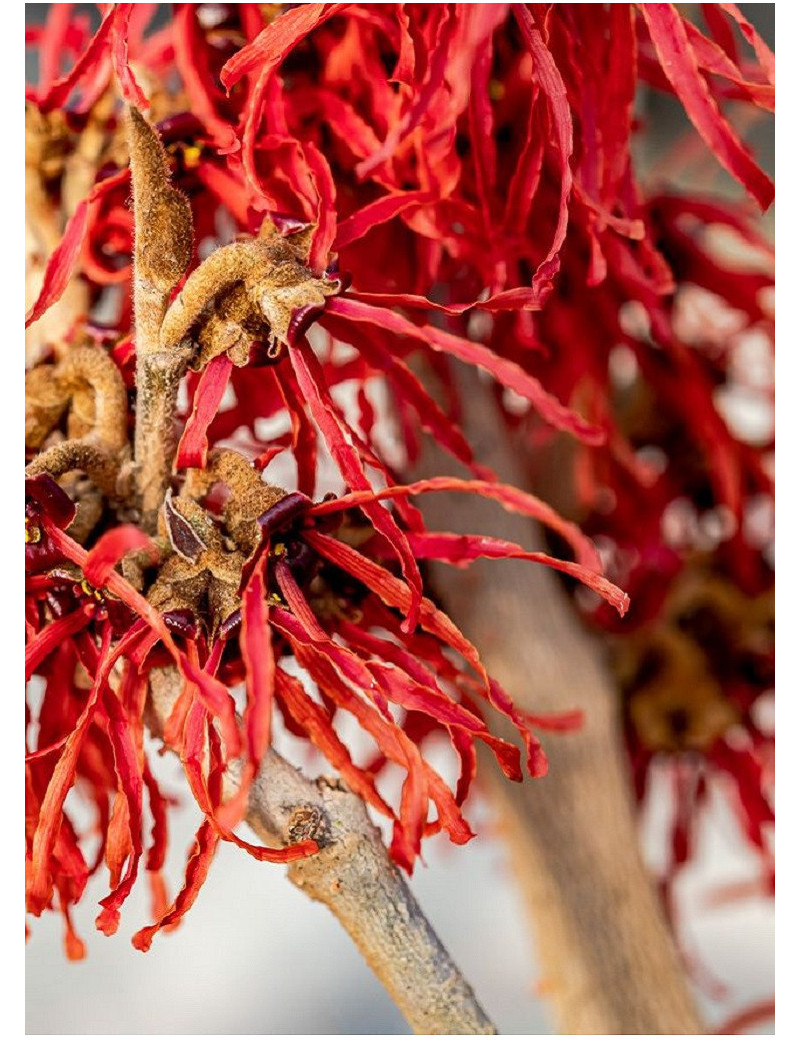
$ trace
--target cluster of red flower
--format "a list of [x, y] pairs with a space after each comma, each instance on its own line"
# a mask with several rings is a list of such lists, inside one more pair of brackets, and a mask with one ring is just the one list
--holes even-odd
[[[719, 107], [729, 99], [768, 110], [774, 102], [773, 56], [734, 5], [704, 5], [708, 36], [669, 5], [176, 4], [169, 25], [147, 32], [156, 4], [113, 4], [95, 33], [71, 5], [53, 4], [46, 25], [27, 32], [39, 55], [39, 86], [28, 90], [28, 212], [36, 240], [30, 269], [41, 281], [31, 308], [31, 452], [79, 435], [83, 479], [34, 464], [26, 486], [27, 674], [43, 677], [44, 700], [28, 721], [28, 909], [36, 915], [57, 900], [67, 919], [69, 956], [82, 955], [68, 918], [89, 877], [105, 861], [112, 884], [97, 926], [111, 933], [143, 859], [158, 898], [157, 923], [134, 940], [143, 947], [191, 904], [219, 839], [235, 841], [260, 858], [283, 861], [315, 850], [313, 841], [278, 851], [251, 846], [233, 833], [245, 801], [222, 799], [225, 764], [242, 754], [251, 776], [270, 741], [270, 715], [277, 709], [290, 731], [311, 741], [370, 806], [393, 821], [392, 856], [410, 871], [424, 835], [443, 828], [456, 843], [472, 836], [461, 810], [476, 768], [475, 741], [487, 743], [507, 777], [522, 778], [519, 750], [490, 731], [492, 713], [508, 716], [523, 737], [532, 776], [547, 766], [532, 729], [562, 722], [525, 715], [487, 674], [474, 647], [424, 594], [420, 559], [464, 564], [480, 556], [533, 559], [573, 577], [624, 615], [628, 599], [601, 571], [600, 556], [584, 531], [605, 536], [609, 576], [634, 594], [639, 628], [669, 615], [670, 589], [697, 561], [698, 541], [668, 539], [665, 522], [682, 500], [696, 517], [723, 509], [730, 528], [701, 565], [732, 591], [749, 598], [771, 587], [766, 545], [748, 536], [748, 508], [772, 493], [768, 444], [748, 444], [722, 417], [718, 390], [736, 382], [734, 338], [684, 332], [679, 311], [696, 288], [739, 319], [735, 332], [772, 336], [764, 245], [737, 208], [694, 198], [642, 197], [630, 157], [638, 82], [673, 92], [720, 163], [766, 208], [774, 192]], [[227, 247], [228, 281], [173, 323], [196, 341], [174, 487], [155, 540], [125, 520], [122, 464], [109, 480], [92, 437], [101, 409], [99, 384], [61, 371], [71, 351], [91, 349], [112, 361], [130, 407], [121, 438], [127, 443], [136, 415], [130, 168], [118, 92], [157, 127], [175, 184], [190, 202], [194, 229], [193, 272], [181, 290], [187, 298], [219, 243], [253, 235]], [[531, 445], [531, 476], [554, 442], [570, 438], [576, 526], [537, 497], [499, 483], [476, 459], [457, 421], [458, 401], [436, 402], [407, 358], [414, 352], [448, 385], [448, 358], [476, 366], [492, 377], [514, 435]], [[169, 906], [160, 879], [166, 840], [166, 807], [142, 747], [149, 671], [177, 667], [184, 687], [163, 736], [180, 752], [204, 819], [183, 889]], [[717, 696], [736, 709], [707, 740], [681, 742], [736, 778], [751, 838], [762, 847], [769, 809], [755, 702], [769, 686], [769, 647], [758, 646], [757, 668], [720, 677]], [[572, 563], [495, 539], [428, 532], [410, 498], [440, 489], [484, 495], [537, 520], [576, 555]], [[474, 475], [401, 484], [381, 449], [375, 385], [386, 387], [407, 460], [414, 458], [422, 428]], [[312, 302], [284, 283], [287, 323], [265, 303], [258, 322], [245, 307], [261, 285], [233, 257], [257, 264], [275, 236], [292, 242], [317, 290]], [[91, 863], [63, 807], [66, 794], [79, 778], [92, 795], [102, 842]], [[432, 732], [447, 736], [461, 766], [454, 792], [426, 760], [422, 743]], [[336, 728], [341, 713], [352, 715], [375, 744], [373, 760], [357, 765]], [[296, 463], [296, 492], [275, 494], [259, 475], [283, 453]], [[630, 730], [637, 768], [663, 747], [645, 723]], [[398, 804], [391, 804], [375, 780], [388, 761], [406, 774]], [[345, 493], [315, 501], [324, 456], [337, 466]], [[629, 684], [633, 723], [647, 687], [644, 650]], [[687, 731], [693, 706], [670, 706], [673, 736]], [[230, 690], [243, 683], [247, 698], [240, 722]], [[709, 230], [735, 239], [740, 255], [724, 251]], [[309, 686], [284, 666], [290, 658], [307, 672]], [[618, 379], [621, 350], [634, 374]], [[598, 608], [596, 622], [615, 631], [611, 616]], [[744, 60], [736, 27], [755, 52]], [[338, 388], [348, 386], [353, 407], [344, 408]], [[155, 825], [144, 837], [145, 800]]]

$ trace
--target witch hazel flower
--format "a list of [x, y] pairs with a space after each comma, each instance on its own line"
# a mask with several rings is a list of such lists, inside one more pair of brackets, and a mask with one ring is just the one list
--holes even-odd
[[[317, 279], [300, 263], [308, 241], [294, 227], [282, 238], [271, 224], [265, 237], [217, 250], [190, 276], [153, 332], [142, 310], [171, 291], [188, 259], [185, 204], [166, 180], [165, 155], [155, 134], [136, 113], [132, 117], [134, 204], [156, 223], [136, 240], [138, 364], [166, 355], [213, 373], [221, 358], [231, 367], [230, 342], [220, 331], [220, 321], [240, 337], [259, 335], [287, 348], [297, 386], [353, 493], [316, 505], [304, 495], [268, 486], [245, 457], [229, 450], [192, 449], [206, 437], [202, 408], [195, 407], [174, 461], [183, 476], [176, 494], [167, 487], [152, 539], [132, 525], [80, 529], [89, 550], [64, 531], [73, 506], [49, 475], [32, 482], [35, 530], [63, 565], [52, 569], [50, 555], [38, 562], [49, 580], [31, 588], [32, 634], [27, 662], [30, 674], [48, 660], [55, 636], [79, 638], [76, 664], [88, 673], [91, 689], [71, 732], [30, 754], [30, 762], [52, 762], [53, 774], [37, 767], [41, 803], [30, 837], [29, 910], [38, 914], [53, 898], [66, 793], [81, 773], [83, 757], [94, 744], [98, 712], [112, 739], [105, 782], [128, 805], [125, 830], [117, 836], [117, 815], [109, 815], [106, 859], [112, 884], [97, 923], [105, 933], [117, 930], [120, 908], [136, 880], [144, 848], [141, 826], [144, 792], [161, 808], [140, 748], [148, 675], [167, 666], [182, 677], [183, 687], [164, 724], [163, 739], [180, 751], [195, 798], [206, 816], [181, 894], [167, 907], [161, 895], [158, 920], [134, 938], [145, 949], [159, 928], [176, 923], [192, 903], [219, 839], [234, 841], [258, 858], [285, 861], [316, 851], [313, 839], [275, 850], [252, 845], [235, 834], [251, 781], [270, 742], [270, 715], [277, 709], [331, 760], [354, 791], [393, 821], [392, 856], [410, 871], [424, 835], [443, 829], [459, 844], [473, 835], [460, 811], [475, 772], [474, 740], [485, 741], [510, 779], [522, 779], [518, 749], [492, 734], [483, 715], [494, 710], [511, 718], [527, 745], [527, 769], [540, 776], [546, 761], [529, 720], [487, 675], [473, 646], [423, 594], [417, 556], [452, 556], [455, 546], [425, 541], [408, 496], [431, 491], [482, 493], [561, 529], [581, 558], [571, 565], [506, 543], [467, 539], [457, 558], [518, 555], [565, 568], [625, 608], [625, 596], [599, 575], [591, 544], [537, 499], [496, 482], [443, 479], [374, 491], [366, 476], [364, 446], [355, 444], [327, 388], [319, 362], [302, 336], [301, 325], [342, 285], [336, 278]], [[32, 460], [29, 472], [83, 470], [109, 507], [146, 519], [136, 494], [136, 476], [126, 484], [120, 476], [129, 441], [120, 436], [113, 479], [101, 480], [83, 456], [109, 444], [99, 421], [121, 383], [118, 376], [93, 384], [95, 421], [60, 468], [49, 461], [54, 448], [62, 457], [70, 441], [56, 441]], [[332, 724], [337, 711], [352, 714], [375, 743], [377, 760], [398, 764], [408, 775], [395, 808], [376, 789], [373, 771], [356, 767]], [[407, 718], [427, 718], [427, 729], [447, 735], [462, 766], [454, 794], [404, 731]], [[59, 626], [54, 603], [68, 581], [87, 598]], [[146, 381], [159, 369], [143, 369], [137, 423], [164, 408]], [[238, 795], [226, 800], [221, 779], [227, 765], [244, 752], [245, 767]], [[287, 656], [303, 666], [323, 698], [322, 708], [280, 662]], [[356, 548], [336, 517], [358, 508], [365, 516]], [[76, 413], [74, 392], [45, 435], [45, 441]], [[244, 682], [246, 709], [237, 721], [229, 687]], [[130, 622], [120, 634], [106, 605], [112, 601], [128, 611]], [[159, 866], [164, 850], [156, 848], [151, 859], [153, 892], [162, 893]], [[447, 651], [462, 656], [462, 667], [447, 666], [445, 686], [438, 676]], [[384, 498], [399, 502], [399, 516], [379, 504]], [[398, 559], [401, 577], [387, 564], [386, 549]], [[207, 316], [209, 305], [219, 300], [221, 319]], [[168, 245], [155, 254], [159, 224]], [[205, 748], [211, 749], [210, 773], [201, 766]], [[162, 395], [176, 383], [160, 375]], [[369, 634], [378, 624], [389, 637]], [[98, 786], [99, 812], [107, 794]], [[47, 683], [45, 705], [55, 696]], [[129, 730], [118, 732], [130, 712]], [[399, 723], [389, 704], [402, 710]]]
[[[317, 853], [325, 835], [299, 825], [279, 850], [245, 841], [237, 831], [259, 769], [271, 753], [274, 717], [318, 749], [352, 791], [391, 825], [391, 856], [410, 872], [427, 835], [443, 830], [457, 844], [472, 837], [464, 806], [477, 770], [476, 744], [485, 744], [509, 780], [547, 770], [538, 732], [579, 723], [568, 710], [553, 718], [525, 713], [487, 673], [476, 648], [436, 604], [426, 578], [426, 560], [465, 566], [479, 557], [548, 565], [591, 594], [592, 623], [621, 639], [631, 592], [639, 635], [618, 663], [639, 795], [656, 755], [692, 753], [733, 778], [746, 832], [765, 849], [769, 810], [761, 731], [753, 706], [768, 684], [769, 650], [753, 622], [724, 625], [726, 644], [749, 647], [752, 683], [716, 674], [695, 628], [678, 623], [682, 584], [707, 568], [733, 601], [769, 593], [771, 570], [743, 534], [748, 499], [773, 493], [766, 455], [725, 426], [713, 392], [732, 372], [725, 352], [689, 343], [675, 312], [675, 288], [698, 286], [745, 312], [748, 327], [771, 335], [767, 268], [743, 270], [714, 251], [704, 229], [721, 226], [764, 256], [764, 247], [739, 206], [650, 192], [638, 178], [631, 152], [634, 96], [641, 81], [676, 95], [707, 148], [763, 208], [774, 190], [725, 116], [730, 98], [768, 112], [774, 103], [774, 61], [735, 7], [705, 5], [705, 33], [669, 5], [348, 5], [178, 5], [169, 24], [150, 33], [148, 4], [104, 7], [98, 32], [60, 4], [28, 42], [40, 49], [41, 82], [26, 92], [38, 288], [25, 320], [34, 335], [67, 302], [69, 317], [33, 342], [26, 422], [26, 664], [45, 683], [37, 733], [26, 750], [28, 910], [63, 912], [69, 956], [83, 953], [69, 916], [91, 873], [106, 868], [110, 882], [97, 927], [111, 934], [131, 888], [146, 874], [153, 897], [153, 922], [133, 939], [142, 950], [190, 909], [222, 839], [261, 859], [286, 863]], [[461, 426], [453, 360], [477, 368], [490, 381], [537, 480], [553, 447], [568, 441], [559, 506], [500, 482], [475, 456]], [[162, 880], [169, 812], [144, 752], [144, 723], [162, 686], [172, 692], [158, 733], [180, 756], [202, 817], [180, 890], [171, 899]], [[417, 497], [447, 492], [477, 495], [535, 520], [552, 538], [552, 552], [534, 552], [489, 534], [427, 530]], [[384, 459], [368, 387], [378, 379], [386, 389], [406, 459], [413, 462], [424, 432], [465, 468], [467, 477], [409, 481]], [[666, 538], [664, 518], [679, 497], [701, 512], [725, 506], [736, 530], [698, 570], [693, 551]], [[644, 666], [653, 647], [680, 647], [664, 666], [697, 661], [708, 695], [676, 707]], [[78, 781], [93, 804], [101, 849], [90, 861], [64, 801]], [[449, 745], [459, 768], [451, 788], [425, 756], [432, 740]], [[373, 750], [365, 765], [343, 739], [342, 717], [354, 718]], [[634, 358], [629, 394], [614, 383], [611, 356], [622, 345]], [[696, 802], [689, 798], [675, 815], [676, 862]], [[340, 494], [320, 494], [327, 460], [339, 475]], [[295, 483], [271, 481], [273, 461], [290, 461]], [[381, 782], [389, 763], [403, 776], [394, 797]], [[589, 534], [613, 543], [606, 572]], [[494, 732], [501, 717], [513, 724], [520, 747]], [[436, 372], [444, 394], [435, 398], [420, 371]], [[730, 726], [745, 726], [753, 746], [738, 747]], [[635, 330], [624, 319], [631, 302], [644, 318]], [[349, 387], [357, 407], [344, 410], [340, 393]], [[244, 689], [240, 716], [231, 691]]]

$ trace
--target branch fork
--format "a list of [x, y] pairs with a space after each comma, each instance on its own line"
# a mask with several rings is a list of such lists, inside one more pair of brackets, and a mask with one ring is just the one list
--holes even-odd
[[[156, 132], [135, 109], [129, 123], [136, 234], [134, 285], [137, 357], [136, 475], [143, 528], [155, 534], [162, 516], [179, 565], [218, 577], [207, 565], [218, 544], [211, 545], [193, 501], [221, 479], [233, 490], [222, 518], [242, 558], [259, 534], [256, 518], [285, 493], [267, 486], [244, 458], [233, 452], [211, 452], [207, 469], [189, 471], [180, 497], [169, 498], [176, 440], [174, 422], [178, 386], [189, 365], [200, 367], [225, 350], [235, 364], [245, 364], [252, 340], [268, 338], [271, 357], [293, 343], [341, 284], [335, 276], [316, 278], [304, 265], [313, 228], [301, 228], [283, 237], [268, 220], [258, 238], [239, 241], [215, 251], [189, 277], [172, 304], [169, 299], [191, 260], [191, 219], [187, 201], [168, 184], [167, 160]], [[421, 1034], [493, 1035], [496, 1031], [426, 919], [369, 818], [363, 801], [334, 779], [309, 780], [269, 748], [249, 786], [246, 820], [267, 846], [280, 848], [310, 838], [318, 843], [319, 852], [289, 865], [289, 880], [335, 913], [415, 1031]], [[149, 725], [164, 737], [185, 684], [175, 666], [150, 671]], [[251, 763], [239, 759], [229, 765], [223, 778], [223, 798], [231, 802], [251, 772]]]
[[283, 237], [271, 221], [265, 220], [258, 238], [247, 238], [217, 249], [191, 273], [172, 303], [171, 298], [191, 261], [193, 243], [192, 218], [188, 200], [170, 184], [168, 159], [157, 132], [134, 107], [128, 113], [135, 224], [134, 287], [137, 369], [137, 412], [135, 453], [143, 528], [152, 533], [171, 481], [176, 449], [175, 413], [179, 383], [189, 367], [199, 369], [224, 352], [236, 365], [247, 364], [253, 341], [268, 341], [267, 357], [277, 359], [284, 345], [292, 345], [324, 306], [326, 297], [340, 291], [341, 284], [337, 277], [316, 278], [305, 265], [313, 229], [302, 225]]

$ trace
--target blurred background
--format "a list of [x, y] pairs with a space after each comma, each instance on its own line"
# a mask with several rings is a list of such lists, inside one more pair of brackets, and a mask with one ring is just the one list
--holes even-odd
[[[109, 939], [93, 929], [97, 901], [107, 893], [101, 878], [95, 878], [76, 916], [77, 928], [89, 948], [86, 961], [70, 964], [62, 952], [60, 916], [51, 914], [33, 922], [26, 958], [26, 1030], [28, 1034], [130, 1033], [403, 1035], [411, 1032], [329, 910], [311, 902], [285, 879], [283, 867], [260, 863], [223, 842], [197, 902], [176, 931], [157, 936], [148, 954], [139, 953], [128, 943], [131, 933], [150, 920], [146, 885], [137, 887], [124, 907], [119, 932]], [[424, 848], [426, 865], [418, 867], [410, 884], [429, 919], [503, 1034], [551, 1034], [552, 1027], [527, 920], [488, 804], [479, 795], [468, 814], [478, 836], [466, 846], [454, 847], [437, 835]], [[726, 803], [718, 797], [707, 820], [701, 856], [678, 881], [681, 942], [690, 960], [700, 1004], [712, 1028], [743, 1008], [772, 996], [774, 911], [770, 900], [754, 897], [715, 907], [713, 894], [753, 879], [758, 865], [741, 842]], [[184, 793], [179, 762], [168, 755], [159, 760], [164, 789], [182, 797], [184, 806], [174, 813], [171, 856], [165, 873], [173, 893], [181, 881], [183, 860], [201, 818]], [[657, 868], [663, 831], [656, 811], [644, 823], [643, 836], [649, 861]], [[767, 1034], [770, 1025], [761, 1021], [751, 1032]]]
[[[78, 931], [87, 944], [87, 960], [70, 964], [62, 952], [61, 920], [56, 913], [32, 922], [26, 953], [26, 1033], [31, 1034], [360, 1034], [400, 1035], [411, 1032], [332, 915], [288, 884], [282, 867], [259, 863], [224, 842], [194, 908], [175, 932], [159, 935], [146, 956], [129, 944], [130, 934], [151, 920], [146, 886], [139, 886], [125, 905], [118, 934], [110, 939], [94, 930], [95, 903], [107, 893], [102, 878], [95, 878], [75, 918]], [[467, 814], [479, 837], [457, 849], [439, 836], [429, 842], [410, 887], [502, 1034], [550, 1034], [545, 981], [540, 974], [530, 932], [489, 804], [477, 794]], [[758, 864], [740, 839], [724, 798], [715, 797], [707, 817], [700, 858], [682, 873], [677, 886], [679, 935], [710, 1030], [741, 1009], [771, 997], [774, 991], [774, 910], [771, 901], [758, 895], [722, 902], [717, 895], [753, 880]], [[648, 129], [641, 142], [640, 161], [677, 184], [704, 178], [703, 186], [723, 191], [731, 187], [716, 167], [668, 169], [659, 162], [685, 118], [673, 100], [651, 92], [641, 98], [641, 115]], [[184, 790], [179, 763], [168, 755], [159, 761], [161, 784], [181, 801], [172, 818], [171, 856], [165, 874], [171, 893], [176, 891], [199, 818]], [[647, 861], [658, 871], [664, 837], [656, 775], [650, 812], [641, 827]], [[745, 4], [741, 9], [774, 47], [774, 4]], [[751, 141], [766, 169], [774, 169], [772, 128], [766, 122], [752, 129]], [[42, 23], [50, 4], [26, 4], [26, 20]], [[749, 1030], [763, 1035], [773, 1030], [766, 1020]], [[99, 18], [95, 5], [77, 5]], [[35, 66], [26, 66], [26, 77], [35, 77]], [[67, 803], [79, 820], [81, 808]]]

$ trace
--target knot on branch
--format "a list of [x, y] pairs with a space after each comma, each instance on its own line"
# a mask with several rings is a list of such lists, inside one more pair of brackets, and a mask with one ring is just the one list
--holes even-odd
[[305, 840], [315, 840], [320, 848], [327, 846], [332, 841], [330, 822], [326, 813], [320, 806], [308, 805], [301, 805], [296, 807], [284, 806], [286, 810], [291, 812], [287, 828], [287, 838], [289, 844], [296, 844]]

